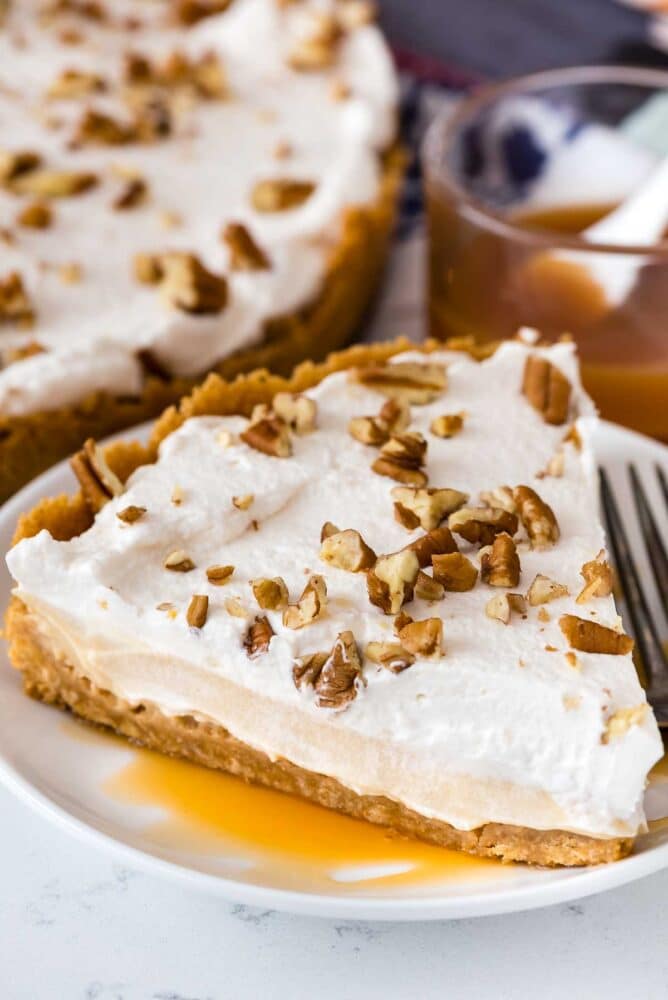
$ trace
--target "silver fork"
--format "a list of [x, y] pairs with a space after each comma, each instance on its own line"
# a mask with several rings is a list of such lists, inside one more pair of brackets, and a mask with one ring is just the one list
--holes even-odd
[[[605, 469], [599, 468], [601, 501], [608, 534], [608, 539], [631, 628], [645, 672], [647, 697], [654, 710], [659, 726], [668, 729], [668, 659], [662, 643], [658, 625], [651, 611], [647, 593], [647, 585], [643, 586], [629, 539], [629, 532], [624, 527], [619, 506], [613, 491], [610, 478]], [[636, 467], [629, 463], [627, 471], [641, 534], [663, 611], [668, 621], [668, 554], [646, 491]], [[661, 466], [655, 465], [654, 470], [663, 501], [668, 509], [668, 482]]]

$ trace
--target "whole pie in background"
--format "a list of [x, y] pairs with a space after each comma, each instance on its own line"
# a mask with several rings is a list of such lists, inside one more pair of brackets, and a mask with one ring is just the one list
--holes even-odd
[[283, 4], [270, 0], [182, 0], [156, 3], [19, 0], [4, 5], [0, 40], [0, 354], [0, 499], [92, 436], [96, 438], [159, 413], [211, 369], [229, 376], [262, 365], [286, 373], [304, 357], [318, 358], [350, 339], [374, 292], [391, 231], [402, 160], [395, 143], [398, 84], [391, 59], [367, 1]]

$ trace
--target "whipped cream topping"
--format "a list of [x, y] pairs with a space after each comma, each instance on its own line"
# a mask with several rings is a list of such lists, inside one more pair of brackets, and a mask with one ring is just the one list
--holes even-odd
[[[8, 353], [35, 340], [48, 352], [17, 361], [0, 371], [0, 414], [18, 415], [75, 402], [88, 391], [136, 392], [143, 374], [136, 354], [149, 349], [161, 367], [178, 376], [198, 376], [226, 356], [259, 340], [268, 320], [299, 310], [318, 295], [346, 207], [367, 204], [378, 194], [380, 153], [394, 138], [398, 89], [392, 61], [378, 28], [366, 23], [347, 32], [337, 43], [333, 65], [320, 71], [299, 72], [288, 65], [291, 50], [314, 31], [314, 16], [335, 10], [333, 0], [281, 5], [272, 0], [236, 0], [225, 13], [205, 18], [186, 30], [169, 19], [170, 4], [114, 0], [103, 23], [65, 13], [43, 16], [43, 0], [22, 0], [11, 5], [0, 34], [0, 115], [3, 150], [39, 152], [46, 168], [93, 172], [98, 184], [80, 195], [53, 199], [53, 223], [45, 230], [15, 226], [16, 215], [32, 199], [0, 188], [0, 229], [11, 237], [2, 247], [1, 278], [14, 271], [20, 273], [36, 314], [30, 330], [2, 323], [2, 346]], [[71, 146], [71, 139], [86, 107], [127, 122], [128, 110], [121, 99], [124, 58], [131, 51], [160, 63], [176, 50], [193, 60], [214, 53], [225, 73], [227, 96], [217, 100], [183, 100], [172, 114], [172, 134], [152, 143]], [[138, 283], [132, 268], [137, 253], [159, 254], [169, 251], [193, 252], [213, 273], [225, 275], [229, 285], [227, 307], [213, 315], [193, 315], [166, 304], [155, 287]], [[252, 207], [250, 193], [257, 180], [284, 178], [307, 180], [316, 186], [306, 202], [289, 210], [263, 214]], [[228, 221], [242, 222], [270, 260], [270, 269], [250, 272], [233, 271], [221, 233]], [[47, 91], [65, 70], [95, 73], [106, 83], [106, 92], [68, 100], [44, 98]], [[129, 176], [138, 175], [148, 187], [142, 203], [122, 212], [111, 207]], [[64, 282], [62, 268], [77, 264], [81, 280]], [[334, 99], [333, 88], [338, 81], [348, 89], [346, 99]], [[77, 44], [65, 44], [66, 31], [77, 32]]]
[[[336, 778], [360, 793], [385, 794], [424, 814], [470, 829], [490, 820], [603, 835], [633, 834], [642, 822], [642, 797], [647, 771], [663, 753], [651, 712], [615, 739], [602, 741], [611, 715], [646, 702], [630, 657], [578, 652], [575, 670], [557, 619], [567, 612], [613, 627], [618, 620], [612, 596], [576, 604], [583, 583], [579, 569], [603, 547], [587, 433], [595, 416], [579, 384], [576, 359], [569, 344], [540, 351], [570, 378], [584, 449], [565, 445], [563, 475], [537, 478], [564, 440], [565, 426], [548, 426], [520, 392], [528, 345], [507, 343], [482, 364], [450, 351], [429, 357], [448, 366], [448, 389], [433, 403], [412, 407], [411, 427], [429, 440], [426, 463], [430, 486], [454, 487], [479, 502], [479, 493], [506, 484], [532, 486], [553, 509], [562, 532], [560, 542], [545, 550], [532, 549], [517, 535], [522, 574], [516, 590], [524, 593], [538, 572], [566, 586], [570, 595], [546, 605], [549, 621], [533, 606], [505, 626], [485, 615], [485, 605], [499, 590], [479, 581], [469, 593], [448, 592], [440, 602], [413, 601], [404, 608], [416, 621], [436, 615], [443, 619], [444, 654], [394, 674], [365, 659], [358, 695], [342, 712], [319, 708], [311, 691], [296, 689], [291, 671], [296, 657], [331, 649], [338, 633], [350, 628], [362, 652], [370, 641], [394, 641], [393, 620], [368, 601], [365, 576], [338, 569], [320, 560], [320, 530], [325, 521], [356, 530], [377, 553], [395, 552], [424, 532], [404, 528], [393, 519], [391, 490], [395, 483], [369, 470], [377, 451], [352, 439], [346, 430], [351, 417], [378, 413], [383, 397], [341, 373], [330, 376], [309, 394], [317, 403], [317, 429], [295, 439], [291, 458], [273, 458], [245, 445], [237, 436], [248, 423], [240, 418], [193, 417], [161, 443], [158, 463], [137, 469], [123, 494], [104, 506], [89, 531], [67, 542], [55, 542], [46, 531], [19, 543], [7, 556], [18, 596], [36, 611], [49, 640], [86, 674], [130, 703], [153, 700], [168, 714], [190, 713], [223, 724], [232, 734], [269, 754]], [[329, 597], [324, 615], [299, 631], [283, 627], [280, 612], [258, 610], [249, 582], [259, 577], [283, 577], [294, 602], [312, 573], [324, 575]], [[250, 659], [242, 643], [256, 614], [266, 614], [275, 633], [266, 652]], [[436, 415], [466, 411], [464, 430], [448, 441], [428, 432]], [[193, 593], [209, 595], [209, 615], [202, 629], [188, 628], [186, 612]], [[168, 572], [162, 563], [173, 550], [183, 550], [196, 565], [189, 573]], [[205, 569], [214, 564], [235, 566], [231, 580], [221, 588], [208, 583]], [[131, 525], [115, 516], [130, 504], [146, 508], [146, 515]], [[236, 618], [225, 606], [234, 597], [250, 617]], [[235, 508], [231, 497], [255, 495], [248, 510]], [[476, 548], [459, 539], [461, 550], [477, 563]], [[231, 432], [234, 442], [224, 448], [220, 431]]]

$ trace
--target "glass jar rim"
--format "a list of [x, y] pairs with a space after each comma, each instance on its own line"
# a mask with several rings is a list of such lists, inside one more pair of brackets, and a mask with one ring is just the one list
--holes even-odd
[[663, 260], [668, 257], [668, 240], [662, 240], [651, 245], [612, 244], [589, 241], [576, 234], [567, 234], [538, 227], [531, 229], [507, 218], [488, 207], [463, 187], [445, 164], [442, 154], [462, 127], [475, 113], [505, 96], [574, 85], [622, 84], [668, 90], [668, 70], [602, 64], [547, 70], [517, 77], [497, 83], [484, 84], [462, 100], [454, 112], [441, 111], [428, 126], [421, 149], [422, 176], [430, 174], [454, 195], [463, 213], [469, 221], [498, 235], [536, 248], [549, 249], [570, 249], [620, 255], [635, 255]]

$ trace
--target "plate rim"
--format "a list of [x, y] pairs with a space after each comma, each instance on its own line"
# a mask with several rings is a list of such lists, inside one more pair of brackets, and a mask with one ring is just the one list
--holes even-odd
[[[474, 892], [458, 896], [409, 897], [333, 895], [259, 885], [198, 870], [183, 863], [172, 861], [130, 844], [70, 812], [35, 785], [9, 762], [0, 745], [0, 783], [20, 800], [61, 829], [88, 843], [125, 858], [127, 862], [145, 871], [243, 905], [260, 906], [306, 916], [398, 922], [469, 918], [527, 911], [586, 897], [627, 884], [668, 867], [668, 843], [660, 844], [617, 862], [588, 869], [569, 869], [570, 877], [502, 890]], [[65, 459], [32, 481], [0, 507], [0, 528], [13, 526], [20, 515], [49, 493], [52, 482], [57, 483], [68, 470]], [[623, 435], [630, 447], [668, 454], [668, 447], [628, 429], [605, 421], [598, 421], [597, 433]], [[106, 439], [104, 443], [131, 435], [141, 438], [154, 423], [148, 421]]]

